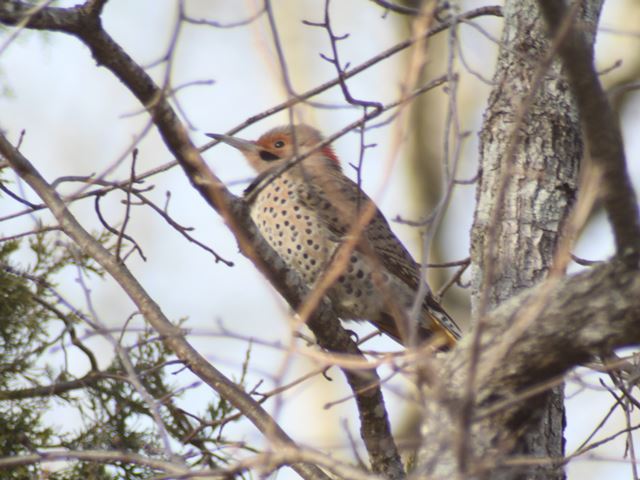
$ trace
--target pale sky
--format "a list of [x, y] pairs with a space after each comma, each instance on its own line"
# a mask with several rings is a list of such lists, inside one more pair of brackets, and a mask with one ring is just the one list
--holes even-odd
[[[177, 167], [147, 182], [156, 186], [148, 195], [163, 206], [167, 190], [171, 192], [169, 211], [181, 225], [196, 227], [192, 234], [236, 265], [231, 268], [213, 261], [213, 257], [184, 240], [148, 208], [134, 207], [128, 232], [139, 241], [148, 259], [145, 263], [134, 254], [129, 266], [170, 319], [188, 318], [192, 343], [229, 377], [238, 377], [248, 342], [230, 339], [221, 329], [243, 338], [256, 337], [270, 344], [289, 344], [289, 309], [248, 260], [239, 254], [235, 241], [220, 219], [191, 187]], [[105, 69], [97, 68], [87, 49], [75, 39], [64, 35], [25, 32], [0, 54], [0, 85], [9, 88], [11, 94], [0, 97], [0, 126], [14, 142], [22, 129], [27, 129], [22, 151], [50, 181], [64, 175], [102, 173], [126, 152], [148, 121], [133, 96]], [[186, 25], [178, 45], [172, 72], [172, 85], [212, 79], [216, 84], [187, 87], [178, 94], [180, 104], [194, 128], [190, 136], [198, 145], [206, 143], [205, 132], [222, 133], [285, 99], [265, 17], [250, 25], [227, 30]], [[333, 383], [320, 377], [286, 393], [276, 416], [286, 431], [298, 442], [316, 447], [332, 446], [334, 454], [351, 454], [343, 429], [345, 420], [354, 437], [359, 438], [357, 414], [351, 400], [327, 410], [322, 406], [345, 396], [343, 377], [334, 367], [330, 372]], [[330, 51], [325, 31], [303, 25], [300, 20], [322, 21], [324, 2], [316, 0], [274, 0], [273, 4], [295, 90], [302, 92], [334, 77], [334, 69], [318, 56]], [[175, 2], [166, 0], [110, 0], [103, 15], [106, 28], [140, 64], [150, 65], [165, 54], [175, 17]], [[392, 15], [386, 17], [367, 0], [333, 1], [331, 10], [336, 33], [351, 33], [340, 45], [341, 59], [355, 66], [405, 38]], [[402, 152], [392, 156], [390, 141], [393, 124], [367, 133], [367, 141], [378, 146], [366, 152], [364, 186], [389, 218], [414, 215], [406, 200], [407, 178]], [[599, 64], [606, 69], [618, 59], [638, 63], [640, 9], [630, 10], [632, 0], [607, 1], [602, 26], [635, 32], [635, 36], [601, 32], [598, 41]], [[396, 99], [405, 71], [405, 58], [398, 54], [348, 83], [356, 97], [386, 102]], [[467, 257], [475, 187], [465, 187], [456, 192], [443, 228], [446, 239], [446, 261]], [[459, 95], [464, 112], [464, 128], [473, 132], [465, 149], [461, 177], [469, 178], [476, 171], [477, 135], [489, 87], [467, 74]], [[606, 394], [586, 391], [568, 401], [567, 453], [572, 451], [613, 402]], [[110, 280], [92, 282], [92, 297], [101, 320], [115, 328], [122, 326], [134, 307]], [[204, 154], [212, 169], [239, 194], [252, 173], [238, 152], [222, 144]], [[188, 1], [189, 14], [226, 23], [246, 18], [255, 10], [252, 0]], [[253, 345], [248, 386], [265, 379], [264, 392], [273, 386], [273, 376], [282, 370], [285, 359], [282, 349]], [[493, 43], [468, 26], [460, 28], [467, 62], [489, 79], [496, 57]], [[636, 187], [640, 187], [640, 93], [622, 113], [628, 160]], [[613, 252], [608, 226], [601, 217], [589, 225], [574, 252], [589, 259], [604, 259]], [[630, 467], [622, 462], [576, 460], [569, 467], [569, 479], [630, 478]], [[355, 110], [304, 108], [297, 113], [329, 135], [360, 116]], [[172, 160], [153, 129], [139, 144], [138, 171], [144, 171]], [[394, 380], [384, 392], [393, 422], [400, 425], [407, 404], [402, 399], [405, 383]], [[347, 175], [354, 175], [347, 163], [357, 161], [359, 142], [354, 133], [334, 143]], [[259, 444], [262, 437], [250, 424], [244, 422], [227, 427], [226, 436]], [[271, 127], [288, 122], [285, 111], [244, 130], [239, 135], [252, 140]], [[74, 203], [72, 210], [87, 227], [98, 230], [92, 201]], [[83, 294], [71, 269], [61, 276], [62, 291], [82, 305]], [[212, 395], [207, 386], [188, 391], [181, 403], [196, 411]], [[285, 376], [289, 381], [315, 368], [312, 360], [296, 354]], [[410, 227], [394, 224], [393, 228], [416, 257], [420, 252], [417, 235]], [[33, 227], [35, 217], [27, 216], [0, 225], [3, 236]], [[122, 219], [123, 207], [115, 195], [103, 201], [104, 211], [114, 224]], [[106, 341], [94, 336], [86, 342], [100, 351], [101, 366], [107, 366], [114, 352]], [[495, 37], [499, 37], [501, 21], [493, 19], [478, 22]], [[334, 89], [315, 100], [342, 105], [340, 90]], [[4, 196], [0, 203], [0, 216], [22, 209]], [[373, 349], [398, 349], [392, 341], [381, 338], [367, 344]], [[69, 411], [50, 413], [52, 423], [74, 422]], [[75, 353], [73, 371], [81, 375], [88, 366], [83, 355]], [[129, 157], [108, 178], [127, 178]], [[598, 453], [618, 459], [622, 451], [619, 443]], [[151, 68], [155, 80], [162, 81], [165, 65]], [[489, 3], [477, 0], [462, 2], [468, 9]], [[603, 78], [611, 80], [625, 72], [625, 65]], [[179, 382], [187, 385], [195, 378], [181, 372]], [[393, 162], [393, 173], [389, 179], [383, 173], [388, 162]], [[61, 362], [60, 351], [49, 354], [51, 363]], [[76, 191], [80, 184], [66, 184], [64, 194]], [[368, 326], [350, 326], [361, 333], [371, 332]], [[51, 224], [51, 216], [38, 214], [45, 224]], [[277, 478], [296, 478], [289, 470]], [[271, 411], [279, 405], [271, 400], [266, 405]]]

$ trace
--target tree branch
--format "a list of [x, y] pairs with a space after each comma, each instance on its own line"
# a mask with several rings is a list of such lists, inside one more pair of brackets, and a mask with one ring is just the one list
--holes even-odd
[[[478, 387], [475, 412], [469, 434], [474, 457], [469, 474], [482, 476], [502, 464], [536, 407], [543, 390], [539, 386], [590, 359], [615, 349], [640, 343], [640, 273], [621, 260], [612, 260], [580, 274], [563, 279], [551, 278], [505, 302], [487, 317], [481, 337], [481, 355], [476, 373]], [[453, 448], [439, 449], [436, 445], [451, 445], [464, 393], [462, 389], [469, 371], [469, 355], [472, 345], [472, 336], [467, 336], [461, 342], [455, 352], [444, 360], [441, 372], [442, 383], [435, 395], [437, 401], [429, 402], [426, 418], [428, 434], [424, 442], [432, 447], [425, 450], [420, 473], [434, 476], [428, 478], [453, 478], [458, 466]]]
[[[289, 270], [259, 234], [248, 214], [246, 205], [230, 193], [223, 184], [209, 169], [161, 90], [152, 80], [103, 29], [99, 17], [85, 11], [82, 6], [69, 9], [42, 9], [25, 22], [28, 27], [57, 30], [76, 36], [88, 47], [98, 64], [106, 67], [129, 89], [148, 110], [165, 143], [182, 167], [193, 185], [211, 207], [221, 214], [238, 241], [242, 251], [261, 271], [294, 309], [298, 308], [307, 296], [307, 289], [295, 273]], [[277, 426], [260, 405], [208, 363], [185, 341], [180, 331], [173, 326], [128, 270], [87, 233], [68, 211], [60, 198], [35, 169], [4, 137], [0, 137], [0, 150], [19, 175], [37, 192], [56, 217], [64, 231], [118, 281], [153, 327], [166, 338], [167, 344], [189, 368], [241, 411], [264, 433], [282, 444], [293, 445], [293, 441]], [[373, 471], [389, 478], [404, 478], [403, 466], [392, 435], [378, 377], [374, 370], [364, 372], [342, 369], [356, 398], [361, 422], [361, 435], [368, 450]], [[343, 328], [326, 299], [307, 322], [321, 347], [332, 352], [348, 353], [364, 358], [356, 345]], [[21, 20], [19, 12], [26, 11], [20, 2], [10, 2], [18, 13], [7, 16], [7, 5], [0, 5], [0, 21], [7, 23]], [[326, 478], [320, 470], [310, 465], [293, 465], [299, 474], [307, 478]]]
[[155, 469], [180, 477], [190, 473], [188, 469], [167, 461], [157, 460], [131, 452], [115, 451], [91, 450], [75, 451], [66, 450], [62, 451], [45, 451], [36, 453], [5, 458], [0, 458], [0, 470], [26, 465], [64, 460], [74, 460], [98, 462], [110, 464], [121, 463], [128, 463], [142, 465]]
[[[364, 62], [344, 72], [343, 81], [363, 72], [382, 61], [408, 48], [416, 42], [437, 34], [445, 30], [458, 22], [469, 20], [483, 16], [502, 16], [502, 10], [500, 6], [487, 6], [472, 10], [446, 20], [436, 25], [427, 31], [423, 38], [412, 38], [399, 43]], [[227, 134], [235, 134], [250, 125], [284, 110], [292, 106], [309, 99], [339, 84], [340, 78], [334, 78], [310, 90], [255, 115], [228, 131]], [[0, 22], [9, 25], [20, 25], [27, 15], [29, 28], [48, 30], [49, 23], [44, 19], [37, 17], [35, 11], [29, 10], [18, 2], [14, 2], [7, 5], [0, 4]], [[142, 180], [169, 169], [176, 165], [177, 161], [171, 161], [136, 176], [136, 181]], [[128, 179], [96, 191], [85, 192], [76, 196], [74, 200], [88, 197], [101, 192], [106, 193], [110, 191], [128, 185]], [[1, 219], [6, 220], [44, 208], [44, 205], [35, 205], [33, 209], [24, 210]], [[64, 27], [68, 22], [56, 20], [55, 24], [59, 24], [58, 30], [67, 32]], [[201, 152], [207, 150], [215, 142], [213, 141], [200, 148]], [[55, 16], [55, 12], [48, 15]], [[64, 11], [67, 9], [58, 9]]]
[[[505, 22], [498, 61], [481, 137], [481, 171], [472, 238], [472, 276], [476, 327], [443, 364], [440, 388], [432, 394], [436, 400], [427, 404], [420, 474], [435, 479], [463, 478], [562, 478], [562, 395], [549, 391], [567, 371], [587, 359], [609, 352], [614, 348], [639, 342], [638, 331], [640, 278], [637, 267], [616, 260], [574, 277], [560, 280], [564, 263], [568, 262], [572, 235], [582, 225], [578, 213], [590, 208], [588, 183], [577, 203], [578, 168], [582, 154], [577, 111], [559, 61], [552, 61], [564, 32], [556, 32], [548, 42], [536, 0], [505, 2]], [[581, 11], [581, 24], [595, 27], [598, 23]], [[507, 463], [517, 457], [530, 462], [506, 467]], [[555, 275], [543, 281], [553, 265]], [[597, 0], [579, 4], [596, 6]]]
[[[44, 179], [27, 159], [8, 142], [4, 135], [0, 134], [0, 152], [16, 172], [40, 197], [47, 205], [65, 233], [88, 255], [104, 268], [120, 285], [133, 301], [145, 318], [162, 337], [167, 345], [190, 370], [246, 415], [248, 419], [277, 445], [287, 445], [295, 447], [293, 440], [278, 426], [264, 409], [250, 396], [215, 368], [186, 341], [182, 331], [173, 325], [126, 267], [111, 254], [81, 226], [55, 191]], [[305, 464], [296, 464], [291, 467], [304, 478], [328, 480], [327, 476], [316, 466]]]
[[[570, 24], [564, 40], [558, 47], [559, 53], [563, 61], [577, 104], [591, 158], [594, 164], [601, 169], [604, 193], [603, 197], [604, 205], [611, 223], [616, 243], [618, 255], [630, 255], [630, 261], [637, 264], [640, 257], [640, 214], [638, 208], [638, 201], [628, 175], [619, 120], [610, 105], [595, 68], [593, 45], [579, 28], [577, 20], [573, 20]], [[552, 37], [556, 35], [565, 18], [569, 13], [564, 1], [553, 0], [538, 0]]]
[[284, 448], [274, 452], [262, 453], [233, 464], [229, 468], [211, 469], [204, 469], [194, 472], [173, 463], [166, 461], [152, 459], [135, 453], [122, 451], [88, 450], [55, 450], [15, 456], [7, 458], [0, 458], [0, 470], [27, 465], [65, 460], [73, 460], [113, 464], [126, 463], [142, 465], [167, 473], [171, 476], [157, 478], [236, 478], [238, 474], [252, 468], [258, 469], [263, 472], [296, 462], [312, 462], [320, 464], [339, 478], [346, 478], [354, 480], [375, 480], [379, 478], [369, 474], [326, 455], [314, 451], [289, 448]]

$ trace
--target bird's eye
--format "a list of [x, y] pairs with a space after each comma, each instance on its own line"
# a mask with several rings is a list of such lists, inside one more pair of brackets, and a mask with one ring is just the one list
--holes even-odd
[[274, 145], [275, 148], [281, 148], [285, 146], [285, 142], [281, 140], [279, 140], [275, 142]]

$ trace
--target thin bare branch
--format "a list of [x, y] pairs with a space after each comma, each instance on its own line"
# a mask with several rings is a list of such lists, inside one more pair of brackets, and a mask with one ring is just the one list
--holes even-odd
[[136, 464], [146, 466], [181, 477], [190, 473], [189, 469], [177, 464], [171, 462], [154, 459], [134, 453], [117, 451], [89, 450], [76, 451], [70, 450], [57, 451], [41, 451], [37, 453], [16, 456], [4, 458], [0, 458], [0, 469], [4, 470], [10, 468], [27, 465], [53, 462], [63, 460], [74, 460], [91, 461], [109, 464], [126, 463]]
[[640, 259], [640, 214], [637, 197], [628, 175], [619, 121], [608, 100], [594, 65], [593, 43], [588, 42], [564, 3], [553, 0], [538, 0], [552, 36], [558, 36], [562, 30], [567, 31], [558, 45], [558, 52], [563, 60], [576, 101], [585, 133], [585, 139], [590, 153], [591, 161], [601, 169], [604, 191], [603, 202], [613, 229], [618, 255], [625, 256], [629, 255], [629, 261], [636, 264]]
[[[64, 232], [74, 240], [81, 249], [96, 260], [122, 287], [129, 295], [145, 318], [164, 338], [166, 343], [174, 352], [192, 371], [244, 413], [257, 427], [277, 444], [293, 444], [293, 442], [260, 405], [208, 362], [184, 339], [183, 333], [170, 322], [126, 267], [112, 255], [79, 224], [58, 195], [27, 159], [23, 156], [0, 133], [0, 152], [9, 162], [17, 173], [37, 192], [56, 218]], [[325, 474], [314, 465], [296, 464], [291, 467], [305, 478], [328, 480]]]

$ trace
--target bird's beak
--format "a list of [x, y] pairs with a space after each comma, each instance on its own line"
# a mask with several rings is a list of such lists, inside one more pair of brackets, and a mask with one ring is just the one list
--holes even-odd
[[257, 146], [254, 142], [222, 134], [208, 133], [207, 132], [206, 136], [225, 143], [239, 150], [244, 153], [257, 152]]

